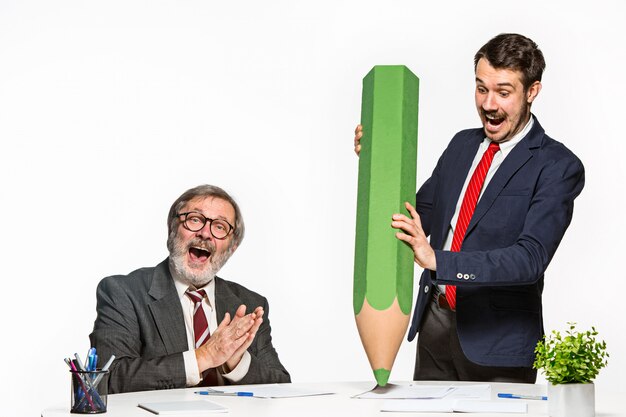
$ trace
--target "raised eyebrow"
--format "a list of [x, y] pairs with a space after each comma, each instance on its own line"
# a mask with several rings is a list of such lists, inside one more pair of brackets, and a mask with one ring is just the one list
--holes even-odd
[[515, 88], [513, 84], [506, 82], [504, 83], [498, 83], [497, 85], [500, 87], [509, 87], [513, 89]]
[[232, 223], [229, 219], [224, 216], [220, 215], [217, 216], [212, 218], [212, 217], [207, 216], [202, 213], [206, 218], [210, 218], [214, 220], [222, 220], [226, 222], [230, 225], [232, 225]]
[[[504, 83], [498, 83], [497, 86], [502, 87], [509, 87], [513, 89], [515, 89], [515, 87], [512, 83], [506, 82], [502, 82]], [[476, 82], [484, 86], [485, 83], [480, 79], [481, 78], [476, 77]]]
[[187, 210], [187, 213], [197, 213], [202, 215], [206, 218], [218, 219], [223, 220], [230, 224], [232, 224], [232, 223], [229, 219], [224, 216], [219, 215], [214, 218], [211, 217], [204, 214], [200, 209], [196, 209], [192, 208], [192, 209]]

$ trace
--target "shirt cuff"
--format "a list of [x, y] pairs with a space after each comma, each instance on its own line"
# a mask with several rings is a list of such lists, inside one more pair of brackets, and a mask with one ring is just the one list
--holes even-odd
[[251, 362], [251, 355], [247, 350], [243, 355], [240, 361], [236, 367], [228, 373], [224, 373], [222, 376], [226, 379], [232, 383], [237, 383], [245, 377], [248, 372]]
[[185, 366], [186, 382], [186, 386], [189, 387], [198, 385], [200, 383], [201, 379], [196, 357], [194, 350], [191, 350], [183, 352], [184, 366]]

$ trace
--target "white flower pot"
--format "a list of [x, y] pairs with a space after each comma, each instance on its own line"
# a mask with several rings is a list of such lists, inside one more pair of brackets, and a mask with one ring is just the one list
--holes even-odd
[[548, 382], [548, 413], [550, 417], [595, 417], [595, 392], [593, 383], [586, 383], [560, 384], [554, 385]]

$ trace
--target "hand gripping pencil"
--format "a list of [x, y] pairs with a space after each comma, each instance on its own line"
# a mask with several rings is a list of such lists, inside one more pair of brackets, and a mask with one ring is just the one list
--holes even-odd
[[395, 237], [396, 229], [391, 228], [391, 216], [395, 213], [406, 213], [404, 202], [414, 202], [416, 186], [417, 129], [419, 80], [406, 66], [375, 66], [363, 80], [362, 115], [363, 134], [359, 162], [353, 303], [359, 334], [378, 385], [385, 386], [389, 378], [390, 372], [408, 325], [412, 304], [414, 260], [412, 249]]

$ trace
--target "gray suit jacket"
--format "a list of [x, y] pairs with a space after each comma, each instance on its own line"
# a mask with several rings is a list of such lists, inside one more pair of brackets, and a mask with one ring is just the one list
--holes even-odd
[[[188, 349], [184, 320], [180, 303], [166, 259], [155, 267], [138, 269], [127, 276], [121, 275], [106, 277], [99, 284], [97, 290], [97, 317], [90, 337], [91, 343], [97, 350], [100, 366], [113, 354], [117, 357], [110, 368], [109, 393], [159, 389], [182, 388], [186, 386], [186, 378], [182, 353]], [[280, 362], [272, 343], [267, 299], [238, 284], [215, 277], [215, 288], [216, 311], [219, 322], [228, 311], [232, 316], [239, 305], [245, 304], [250, 314], [257, 306], [262, 306], [265, 311], [263, 322], [248, 350], [252, 358], [248, 374], [238, 383], [243, 384], [290, 382], [289, 374]]]

